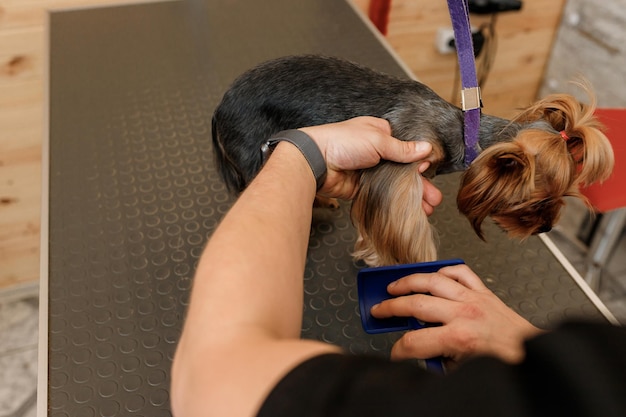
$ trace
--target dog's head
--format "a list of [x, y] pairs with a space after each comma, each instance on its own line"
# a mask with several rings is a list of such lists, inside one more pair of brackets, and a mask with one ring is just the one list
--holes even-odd
[[490, 217], [512, 237], [525, 238], [531, 235], [549, 231], [557, 221], [566, 196], [578, 197], [589, 204], [578, 188], [607, 179], [613, 169], [614, 157], [610, 143], [601, 130], [602, 126], [593, 115], [595, 104], [592, 94], [590, 105], [581, 104], [572, 95], [556, 94], [547, 97], [526, 109], [514, 120], [523, 126], [511, 142], [497, 143], [484, 150], [464, 173], [457, 199], [458, 209], [467, 217], [477, 234], [484, 239], [481, 226], [486, 217]]

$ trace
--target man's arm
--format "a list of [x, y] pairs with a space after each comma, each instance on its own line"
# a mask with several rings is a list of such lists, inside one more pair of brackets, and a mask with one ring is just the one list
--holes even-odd
[[280, 377], [296, 364], [313, 355], [338, 350], [329, 344], [299, 341], [302, 317], [303, 275], [313, 202], [316, 186], [314, 177], [305, 159], [296, 147], [288, 143], [279, 143], [261, 174], [255, 179], [226, 216], [208, 243], [197, 270], [185, 328], [179, 344], [173, 368], [172, 405], [176, 416], [224, 415], [233, 416], [251, 416], [255, 414], [267, 393]]
[[[212, 236], [201, 258], [195, 277], [189, 309], [173, 364], [171, 396], [175, 416], [252, 416], [275, 384], [286, 372], [309, 357], [326, 352], [338, 352], [337, 347], [319, 342], [300, 340], [303, 303], [303, 277], [316, 183], [310, 167], [298, 149], [289, 143], [280, 142], [257, 177], [243, 193]], [[349, 197], [358, 183], [357, 169], [375, 166], [382, 158], [402, 162], [414, 162], [424, 158], [430, 153], [430, 145], [402, 142], [391, 138], [389, 124], [382, 119], [358, 118], [350, 121], [303, 130], [315, 139], [327, 162], [328, 174], [323, 191], [334, 197]], [[432, 186], [428, 205], [435, 206], [441, 201], [441, 194]]]

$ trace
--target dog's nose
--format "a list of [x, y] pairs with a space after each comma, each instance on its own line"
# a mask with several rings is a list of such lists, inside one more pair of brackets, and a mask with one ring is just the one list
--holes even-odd
[[552, 230], [552, 226], [547, 224], [546, 225], [542, 225], [535, 233], [535, 234], [546, 233]]

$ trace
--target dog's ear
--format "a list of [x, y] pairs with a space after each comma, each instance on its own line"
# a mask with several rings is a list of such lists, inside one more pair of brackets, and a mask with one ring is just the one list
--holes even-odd
[[457, 197], [457, 205], [460, 212], [466, 216], [478, 236], [484, 240], [481, 226], [486, 217], [508, 210], [513, 206], [527, 200], [532, 192], [534, 172], [535, 168], [533, 159], [527, 155], [523, 148], [514, 142], [505, 142], [493, 145], [482, 152], [479, 156], [462, 175], [460, 188]]
[[504, 177], [517, 175], [524, 172], [528, 163], [528, 159], [525, 154], [520, 148], [516, 146], [512, 149], [505, 149], [497, 150], [493, 153], [492, 158], [486, 161], [487, 165], [492, 168], [495, 172]]
[[353, 255], [357, 259], [362, 259], [370, 266], [378, 266], [432, 261], [437, 259], [436, 246], [433, 231], [422, 205], [423, 187], [423, 179], [416, 164], [399, 164], [391, 162], [386, 162], [362, 172], [359, 189], [353, 201], [351, 212], [352, 220], [359, 234]]

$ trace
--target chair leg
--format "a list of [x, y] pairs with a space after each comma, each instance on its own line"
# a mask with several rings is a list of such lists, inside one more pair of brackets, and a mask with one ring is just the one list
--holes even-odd
[[585, 279], [595, 293], [599, 290], [601, 273], [602, 267], [606, 266], [608, 260], [623, 231], [626, 220], [626, 208], [622, 208], [605, 213], [601, 222], [593, 237], [587, 258], [587, 269]]

